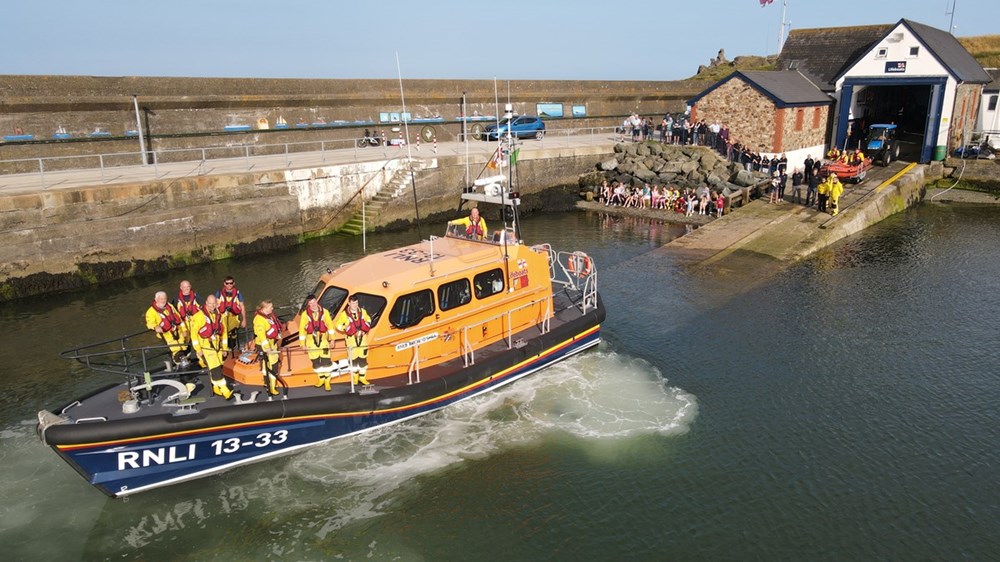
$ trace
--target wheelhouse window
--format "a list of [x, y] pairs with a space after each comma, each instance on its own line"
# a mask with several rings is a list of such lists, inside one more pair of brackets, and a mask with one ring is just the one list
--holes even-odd
[[431, 315], [435, 312], [434, 297], [431, 290], [427, 289], [398, 297], [389, 313], [389, 321], [392, 326], [398, 328], [405, 328], [417, 325], [424, 318]]
[[[319, 296], [319, 303], [322, 307], [331, 311], [331, 314], [335, 314], [341, 307], [345, 301], [348, 294], [347, 290], [334, 286], [325, 287], [321, 281], [310, 294]], [[307, 301], [303, 300], [300, 311], [306, 308]]]
[[475, 276], [473, 280], [473, 284], [475, 289], [475, 295], [477, 299], [484, 299], [504, 291], [504, 277], [503, 272], [500, 268], [481, 273]]
[[[359, 304], [369, 315], [371, 319], [371, 326], [374, 327], [378, 322], [382, 314], [387, 303], [386, 299], [382, 296], [363, 293], [354, 293], [358, 298]], [[332, 313], [338, 312], [335, 310], [331, 310]]]
[[445, 311], [462, 306], [471, 302], [471, 288], [469, 280], [464, 278], [441, 285], [438, 289], [438, 302], [441, 310]]

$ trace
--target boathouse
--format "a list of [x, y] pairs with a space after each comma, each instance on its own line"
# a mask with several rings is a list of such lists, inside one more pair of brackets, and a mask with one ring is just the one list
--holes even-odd
[[990, 137], [991, 143], [994, 148], [1000, 148], [1000, 107], [998, 107], [998, 98], [1000, 98], [1000, 69], [996, 68], [986, 69], [993, 79], [990, 83], [983, 88], [983, 94], [980, 106], [979, 119], [977, 123], [976, 130], [983, 131]]
[[837, 101], [829, 143], [842, 147], [850, 147], [862, 140], [865, 127], [875, 122], [896, 123], [901, 131], [903, 158], [923, 162], [944, 157], [948, 149], [962, 144], [963, 135], [975, 128], [983, 87], [993, 80], [951, 33], [902, 18], [894, 25], [795, 30], [790, 33], [777, 62], [779, 70], [796, 70], [812, 78], [818, 87], [833, 94]]
[[703, 119], [707, 122], [725, 123], [729, 126], [731, 139], [758, 152], [772, 156], [784, 153], [788, 159], [790, 168], [800, 167], [808, 156], [818, 157], [823, 154], [826, 142], [830, 109], [834, 102], [832, 97], [819, 89], [809, 78], [795, 70], [782, 71], [737, 71], [716, 83], [688, 101], [693, 119]]

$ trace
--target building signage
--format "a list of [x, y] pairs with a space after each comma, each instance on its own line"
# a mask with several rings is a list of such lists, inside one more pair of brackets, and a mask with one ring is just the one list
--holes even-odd
[[885, 63], [885, 73], [905, 73], [906, 69], [906, 61], [890, 61]]

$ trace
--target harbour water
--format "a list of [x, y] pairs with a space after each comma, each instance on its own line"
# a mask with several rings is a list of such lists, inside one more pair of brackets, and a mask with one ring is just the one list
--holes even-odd
[[[608, 314], [602, 346], [491, 394], [418, 420], [201, 480], [118, 500], [106, 499], [34, 437], [35, 411], [65, 402], [103, 381], [57, 357], [61, 349], [138, 329], [152, 293], [188, 278], [203, 295], [232, 273], [250, 301], [298, 302], [327, 266], [350, 260], [360, 253], [360, 240], [315, 240], [291, 252], [239, 259], [82, 291], [6, 304], [0, 312], [4, 368], [0, 407], [0, 543], [10, 560], [231, 559], [515, 560], [530, 559], [618, 560], [705, 559], [715, 560], [994, 559], [1000, 551], [1000, 447], [1000, 351], [997, 345], [1000, 303], [1000, 224], [994, 209], [920, 206], [768, 279], [746, 270], [708, 276], [682, 270], [656, 249], [685, 228], [583, 213], [537, 216], [525, 220], [525, 239], [585, 250], [595, 257]], [[370, 251], [412, 242], [414, 232], [370, 236]]]

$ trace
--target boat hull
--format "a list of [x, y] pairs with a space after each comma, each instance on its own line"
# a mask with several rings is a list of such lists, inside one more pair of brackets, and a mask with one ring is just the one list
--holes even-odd
[[382, 389], [379, 393], [368, 395], [349, 394], [274, 401], [209, 409], [190, 415], [168, 415], [121, 421], [54, 425], [47, 428], [44, 437], [51, 447], [93, 485], [110, 496], [123, 496], [208, 475], [424, 415], [510, 383], [599, 343], [604, 309], [600, 307], [531, 340], [519, 348], [510, 349], [445, 376], [422, 383]]

